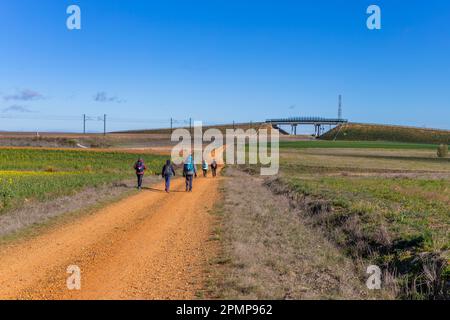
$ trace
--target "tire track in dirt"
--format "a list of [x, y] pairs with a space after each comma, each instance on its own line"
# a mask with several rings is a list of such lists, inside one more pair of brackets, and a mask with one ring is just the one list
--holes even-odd
[[[93, 214], [54, 229], [33, 239], [0, 248], [0, 299], [192, 299], [203, 284], [205, 267], [209, 259], [214, 256], [215, 246], [209, 239], [211, 235], [213, 218], [208, 211], [213, 207], [218, 195], [219, 178], [199, 178], [195, 180], [194, 193], [184, 193], [184, 179], [173, 180], [172, 194], [165, 194], [163, 183], [144, 190], [140, 193], [106, 207]], [[65, 281], [69, 275], [66, 271], [69, 265], [78, 265], [81, 270], [81, 291], [68, 291]]]

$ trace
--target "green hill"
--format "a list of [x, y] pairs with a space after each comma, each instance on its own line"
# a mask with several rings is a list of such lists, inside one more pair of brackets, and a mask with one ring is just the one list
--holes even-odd
[[439, 144], [450, 144], [450, 130], [445, 130], [429, 129], [388, 125], [361, 124], [355, 123], [349, 123], [335, 128], [321, 136], [320, 139], [327, 140], [360, 141], [378, 141], [401, 142], [416, 143]]

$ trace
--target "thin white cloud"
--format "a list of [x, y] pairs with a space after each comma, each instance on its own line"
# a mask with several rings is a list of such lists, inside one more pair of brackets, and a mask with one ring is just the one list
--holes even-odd
[[16, 94], [6, 95], [2, 98], [7, 101], [13, 100], [16, 101], [28, 101], [39, 100], [44, 99], [44, 96], [40, 93], [36, 91], [28, 89], [23, 89], [25, 90], [18, 91]]
[[103, 103], [110, 102], [118, 103], [122, 103], [126, 102], [125, 100], [121, 99], [116, 96], [107, 96], [109, 95], [105, 92], [98, 92], [93, 96], [94, 101]]
[[33, 111], [28, 108], [29, 107], [17, 105], [12, 105], [12, 106], [5, 108], [1, 111], [4, 113], [32, 113]]

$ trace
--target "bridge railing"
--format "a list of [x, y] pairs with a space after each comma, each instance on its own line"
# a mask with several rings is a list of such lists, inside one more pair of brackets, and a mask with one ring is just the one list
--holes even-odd
[[266, 120], [266, 123], [312, 123], [310, 122], [319, 123], [346, 123], [349, 121], [346, 119], [339, 119], [316, 117], [295, 117], [291, 118], [271, 119]]

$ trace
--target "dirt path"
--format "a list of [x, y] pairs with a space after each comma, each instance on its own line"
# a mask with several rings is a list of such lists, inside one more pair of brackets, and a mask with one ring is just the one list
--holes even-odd
[[[191, 299], [202, 286], [205, 265], [214, 251], [214, 244], [209, 240], [212, 230], [212, 217], [208, 212], [215, 202], [218, 192], [218, 182], [220, 178], [199, 178], [195, 180], [194, 193], [184, 193], [184, 179], [178, 179], [173, 182], [172, 193], [166, 195], [162, 182], [151, 188], [145, 189], [141, 193], [111, 205], [93, 214], [50, 231], [31, 240], [0, 248], [0, 299]], [[81, 291], [71, 291], [67, 289], [66, 281], [69, 275], [66, 268], [71, 265], [77, 265], [81, 270]]]

